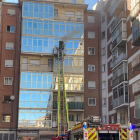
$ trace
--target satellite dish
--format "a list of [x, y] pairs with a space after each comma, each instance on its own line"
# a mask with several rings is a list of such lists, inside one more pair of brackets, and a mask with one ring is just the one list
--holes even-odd
[[10, 99], [13, 101], [15, 98], [15, 96], [13, 95], [9, 97], [11, 98]]

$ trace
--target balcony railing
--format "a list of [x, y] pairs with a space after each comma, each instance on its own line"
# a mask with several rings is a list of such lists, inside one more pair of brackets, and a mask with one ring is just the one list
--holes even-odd
[[128, 95], [123, 95], [113, 100], [113, 108], [114, 108], [125, 103], [128, 103]]
[[69, 21], [78, 22], [83, 22], [84, 21], [84, 17], [82, 16], [68, 15], [61, 14], [57, 13], [59, 14], [54, 14], [54, 19], [57, 20]]
[[113, 42], [112, 45], [112, 49], [122, 41], [120, 40], [126, 40], [127, 38], [127, 32], [126, 31], [122, 31]]
[[137, 0], [136, 3], [136, 4], [133, 8], [130, 13], [132, 19], [133, 18], [136, 16], [137, 16], [138, 12], [139, 14], [140, 8], [140, 4], [139, 0]]
[[140, 119], [140, 107], [139, 109], [135, 109], [135, 115], [136, 119]]
[[26, 63], [22, 63], [21, 66], [21, 70], [24, 71], [35, 71], [48, 72], [52, 72], [53, 70], [53, 65], [45, 65], [47, 64], [41, 65], [43, 64], [39, 65], [32, 64]]
[[132, 85], [132, 89], [134, 95], [135, 93], [140, 92], [140, 80], [138, 81], [133, 84]]
[[[40, 0], [39, 1], [43, 1], [56, 2], [64, 3], [68, 3], [79, 4], [85, 4], [85, 0]], [[37, 2], [38, 0], [33, 0]]]
[[[68, 109], [82, 110], [84, 110], [84, 102], [68, 102]], [[57, 101], [53, 101], [53, 109], [57, 109]]]
[[111, 15], [112, 15], [117, 7], [118, 7], [119, 3], [120, 3], [121, 7], [123, 6], [121, 3], [122, 2], [124, 2], [124, 0], [114, 0], [114, 2], [111, 6]]
[[111, 31], [112, 31], [116, 28], [115, 27], [119, 22], [122, 18], [125, 18], [125, 11], [122, 11], [120, 14], [115, 20], [111, 27]]
[[132, 68], [133, 68], [139, 64], [140, 64], [140, 54], [136, 56], [132, 61]]
[[124, 81], [127, 81], [128, 80], [127, 75], [127, 73], [125, 73], [121, 75], [114, 80], [113, 79], [112, 86], [114, 87], [120, 83]]
[[[82, 67], [68, 66], [64, 66], [64, 72], [73, 73], [84, 73], [84, 68]], [[54, 66], [54, 72], [58, 72], [58, 66]]]
[[126, 60], [127, 58], [126, 54], [122, 53], [117, 57], [117, 58], [114, 62], [113, 60], [112, 67], [112, 68], [116, 66], [117, 64], [123, 60]]

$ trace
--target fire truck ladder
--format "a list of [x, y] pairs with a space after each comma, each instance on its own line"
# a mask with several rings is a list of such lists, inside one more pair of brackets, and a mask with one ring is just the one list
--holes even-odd
[[[57, 107], [58, 105], [58, 111], [57, 109], [58, 113], [58, 136], [62, 135], [60, 134], [65, 134], [67, 137], [67, 132], [69, 127], [69, 123], [68, 110], [68, 104], [66, 100], [67, 98], [65, 87], [64, 71], [64, 60], [63, 49], [60, 48], [65, 48], [64, 47], [64, 43], [61, 42], [61, 40], [59, 44], [58, 55], [58, 103]], [[61, 45], [63, 44], [63, 47]]]

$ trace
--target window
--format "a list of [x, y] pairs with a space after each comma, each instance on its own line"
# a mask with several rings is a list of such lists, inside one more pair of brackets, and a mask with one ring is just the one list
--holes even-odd
[[7, 26], [7, 32], [14, 33], [14, 26]]
[[94, 98], [88, 98], [88, 106], [96, 106], [96, 99]]
[[54, 9], [54, 16], [58, 16], [58, 9]]
[[110, 63], [110, 68], [114, 67], [113, 66], [112, 60]]
[[103, 15], [102, 18], [102, 23], [105, 22], [105, 15]]
[[13, 50], [14, 48], [14, 43], [12, 42], [6, 42], [6, 49]]
[[74, 121], [74, 115], [69, 115], [69, 121]]
[[110, 52], [112, 49], [112, 44], [110, 44]]
[[7, 15], [15, 15], [15, 10], [13, 9], [8, 9], [7, 11]]
[[132, 50], [135, 46], [132, 44], [133, 42], [132, 40], [131, 43], [131, 48]]
[[5, 67], [13, 67], [13, 60], [5, 60]]
[[102, 72], [105, 72], [106, 70], [106, 65], [104, 65], [106, 64], [102, 65]]
[[88, 22], [91, 23], [95, 23], [95, 17], [93, 16], [88, 16]]
[[111, 116], [111, 123], [114, 124], [114, 116]]
[[95, 38], [95, 32], [88, 32], [88, 38]]
[[48, 59], [48, 66], [53, 66], [53, 59]]
[[67, 102], [74, 102], [74, 97], [68, 97], [67, 95]]
[[107, 123], [106, 122], [106, 116], [103, 116], [103, 124]]
[[112, 87], [112, 79], [110, 79], [110, 87]]
[[10, 96], [4, 96], [3, 99], [3, 103], [11, 103], [11, 101]]
[[103, 106], [106, 106], [106, 98], [103, 98]]
[[3, 115], [3, 120], [1, 121], [6, 122], [10, 122], [10, 115]]
[[73, 11], [66, 11], [65, 14], [65, 16], [70, 17], [75, 17], [75, 12]]
[[4, 77], [4, 85], [12, 85], [12, 82], [13, 78], [11, 77]]
[[76, 102], [81, 102], [82, 101], [82, 97], [80, 96], [76, 96]]
[[96, 88], [96, 84], [95, 81], [88, 81], [88, 88], [91, 89], [95, 89]]
[[105, 48], [102, 48], [102, 55], [105, 55], [106, 53]]
[[81, 120], [81, 116], [79, 115], [77, 115], [77, 122], [80, 122]]
[[88, 65], [88, 71], [90, 71], [94, 72], [95, 70], [95, 65]]
[[30, 60], [30, 65], [40, 65], [40, 60]]
[[88, 51], [88, 55], [95, 55], [95, 48], [90, 48], [89, 46]]
[[106, 82], [104, 80], [102, 83], [102, 89], [105, 89], [106, 87]]
[[105, 32], [106, 31], [102, 32], [102, 39], [105, 39]]

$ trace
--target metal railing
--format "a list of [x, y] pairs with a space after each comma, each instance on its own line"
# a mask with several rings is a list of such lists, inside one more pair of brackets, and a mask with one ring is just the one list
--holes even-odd
[[[80, 67], [70, 66], [64, 66], [64, 71], [70, 73], [84, 73], [84, 67]], [[54, 66], [54, 72], [57, 72], [58, 70], [58, 66]]]
[[121, 3], [121, 0], [114, 0], [114, 2], [111, 7], [111, 15], [112, 15], [116, 8], [120, 1]]
[[136, 4], [133, 8], [130, 13], [131, 17], [135, 17], [138, 12], [139, 12], [140, 8], [140, 4], [139, 0], [137, 0], [136, 3]]
[[135, 93], [140, 92], [140, 80], [138, 81], [133, 84], [132, 85], [132, 89], [134, 95]]
[[114, 87], [120, 83], [124, 81], [127, 81], [128, 80], [127, 75], [127, 73], [125, 73], [121, 75], [112, 81], [112, 86]]
[[116, 38], [113, 42], [112, 45], [112, 50], [121, 40], [126, 39], [127, 39], [127, 32], [126, 31], [122, 31]]
[[117, 119], [117, 123], [119, 123], [123, 125], [123, 124], [127, 124], [128, 120], [127, 118], [119, 118], [121, 119]]
[[122, 52], [117, 58], [116, 60], [112, 62], [112, 68], [116, 66], [117, 64], [123, 60], [126, 60], [127, 58], [126, 54], [125, 54]]
[[[84, 102], [68, 102], [68, 109], [78, 109], [83, 110], [84, 108]], [[57, 101], [53, 101], [53, 109], [57, 109]]]
[[41, 64], [39, 65], [27, 63], [22, 63], [21, 66], [21, 70], [24, 71], [37, 71], [48, 72], [52, 72], [53, 70], [53, 65], [49, 65], [43, 64], [45, 65]]
[[79, 22], [83, 22], [84, 21], [84, 17], [81, 15], [82, 16], [70, 15], [58, 14], [60, 13], [56, 14], [58, 13], [54, 14], [54, 19], [57, 20], [69, 21], [73, 21], [76, 22], [74, 21]]
[[125, 103], [128, 103], [128, 95], [123, 95], [113, 100], [113, 108], [114, 108]]
[[[39, 1], [43, 1], [56, 2], [64, 3], [68, 3], [79, 4], [85, 4], [85, 0], [40, 0]], [[38, 0], [33, 0], [37, 2]]]
[[136, 56], [132, 61], [132, 67], [133, 69], [136, 65], [140, 64], [140, 54]]
[[111, 27], [111, 31], [113, 31], [115, 27], [119, 22], [121, 19], [122, 18], [126, 18], [125, 15], [125, 11], [122, 11], [120, 14], [115, 20]]

